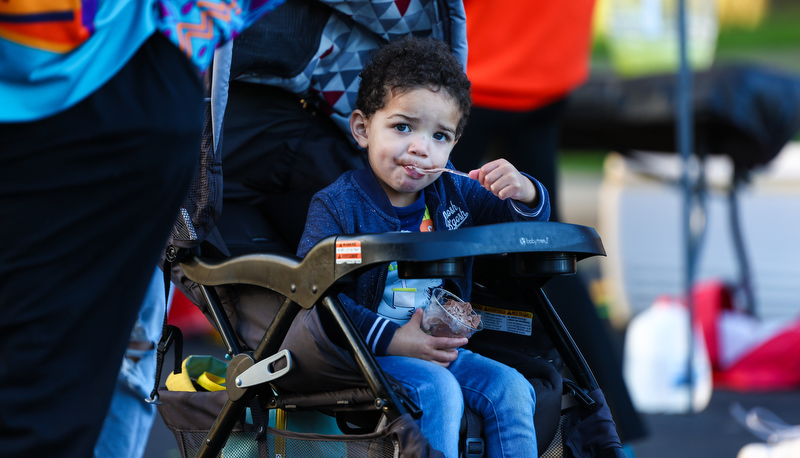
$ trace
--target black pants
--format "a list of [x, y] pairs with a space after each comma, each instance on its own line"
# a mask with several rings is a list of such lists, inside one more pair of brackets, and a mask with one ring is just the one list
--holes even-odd
[[357, 149], [351, 139], [324, 114], [315, 112], [309, 104], [305, 109], [298, 97], [284, 90], [259, 84], [231, 82], [222, 138], [222, 158], [224, 174], [223, 211], [217, 224], [228, 249], [233, 254], [268, 251], [286, 251], [294, 255], [303, 231], [309, 204], [314, 194], [337, 179], [344, 171], [365, 167], [366, 155]]
[[68, 110], [45, 119], [26, 123], [0, 124], [0, 304], [0, 453], [4, 457], [90, 457], [97, 440], [137, 312], [190, 180], [199, 150], [202, 124], [203, 93], [200, 79], [186, 58], [163, 37], [154, 34], [120, 72], [93, 95]]
[[451, 154], [451, 160], [455, 166], [465, 169], [476, 168], [484, 163], [497, 158], [505, 158], [519, 170], [527, 173], [539, 180], [549, 192], [551, 203], [551, 220], [560, 221], [557, 188], [557, 177], [556, 162], [559, 145], [561, 119], [567, 102], [563, 99], [539, 109], [525, 112], [513, 112], [473, 107], [464, 133]]

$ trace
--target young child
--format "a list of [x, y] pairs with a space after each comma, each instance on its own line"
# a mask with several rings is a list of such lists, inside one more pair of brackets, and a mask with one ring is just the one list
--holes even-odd
[[[330, 235], [398, 231], [438, 231], [506, 221], [548, 220], [550, 210], [547, 192], [538, 181], [521, 173], [503, 158], [469, 172], [469, 178], [444, 173], [426, 174], [415, 170], [449, 166], [449, 154], [464, 129], [470, 108], [470, 84], [462, 68], [443, 42], [408, 37], [390, 43], [380, 49], [362, 71], [356, 109], [349, 120], [352, 133], [357, 143], [368, 151], [369, 169], [348, 172], [313, 198], [297, 255], [304, 256], [315, 243]], [[487, 456], [535, 456], [537, 448], [533, 422], [535, 395], [531, 385], [517, 370], [461, 348], [468, 339], [429, 336], [420, 329], [423, 305], [429, 301], [432, 288], [444, 285], [443, 279], [399, 280], [394, 262], [365, 272], [340, 298], [383, 370], [403, 384], [424, 413], [418, 424], [433, 447], [454, 458], [458, 456], [459, 430], [464, 402], [484, 417]], [[469, 301], [470, 277], [449, 281], [445, 288]], [[317, 347], [331, 348], [330, 341]]]

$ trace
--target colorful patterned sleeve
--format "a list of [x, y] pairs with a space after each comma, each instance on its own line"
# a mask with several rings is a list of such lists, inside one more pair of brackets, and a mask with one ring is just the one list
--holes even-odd
[[0, 2], [0, 37], [18, 44], [55, 53], [66, 53], [72, 51], [88, 40], [94, 30], [93, 20], [97, 7], [97, 0], [53, 0], [49, 1], [39, 0], [5, 0]]
[[283, 0], [158, 0], [155, 3], [156, 11], [156, 20], [158, 29], [181, 49], [202, 72], [211, 64], [215, 48], [235, 37], [265, 14], [282, 4]]

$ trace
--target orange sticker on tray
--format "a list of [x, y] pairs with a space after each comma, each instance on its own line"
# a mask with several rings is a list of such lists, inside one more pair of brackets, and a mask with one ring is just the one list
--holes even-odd
[[360, 264], [362, 260], [361, 251], [361, 241], [343, 241], [341, 242], [336, 242], [335, 254], [336, 260], [336, 264]]

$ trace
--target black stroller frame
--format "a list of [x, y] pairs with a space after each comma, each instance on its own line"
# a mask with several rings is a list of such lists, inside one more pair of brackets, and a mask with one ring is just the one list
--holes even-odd
[[[564, 383], [564, 392], [572, 395], [589, 413], [598, 407], [590, 393], [600, 391], [595, 378], [561, 320], [542, 290], [542, 286], [553, 276], [575, 274], [579, 259], [605, 254], [601, 241], [594, 229], [578, 225], [550, 222], [507, 223], [428, 233], [393, 233], [332, 236], [318, 243], [303, 259], [290, 255], [264, 253], [243, 255], [220, 261], [206, 259], [187, 249], [168, 248], [168, 260], [179, 264], [187, 278], [197, 283], [231, 360], [226, 376], [228, 398], [199, 448], [197, 457], [218, 457], [234, 427], [257, 395], [265, 408], [296, 407], [298, 401], [290, 395], [282, 396], [268, 383], [291, 369], [291, 353], [279, 349], [294, 319], [303, 308], [320, 307], [334, 319], [370, 388], [360, 399], [383, 414], [386, 424], [406, 415], [417, 418], [423, 413], [410, 400], [393, 389], [338, 299], [338, 291], [361, 272], [377, 264], [397, 261], [401, 278], [452, 277], [464, 275], [464, 258], [488, 259], [493, 277], [507, 278], [525, 286], [525, 293], [532, 310], [539, 319], [575, 383]], [[254, 352], [243, 351], [213, 287], [230, 284], [243, 284], [264, 287], [286, 298]], [[357, 259], [348, 261], [337, 258], [337, 247], [360, 246]], [[624, 456], [614, 429], [615, 443], [599, 454], [607, 456]], [[286, 368], [273, 372], [273, 362], [286, 359]], [[325, 407], [340, 411], [343, 406], [334, 404]]]

